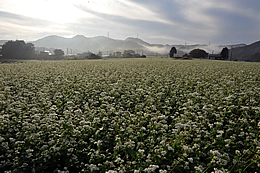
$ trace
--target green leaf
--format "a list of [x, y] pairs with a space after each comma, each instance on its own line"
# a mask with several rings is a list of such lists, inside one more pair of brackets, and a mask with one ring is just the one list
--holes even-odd
[[132, 148], [128, 147], [126, 149], [127, 154], [131, 155], [132, 158], [135, 159], [137, 154], [136, 151], [135, 152]]

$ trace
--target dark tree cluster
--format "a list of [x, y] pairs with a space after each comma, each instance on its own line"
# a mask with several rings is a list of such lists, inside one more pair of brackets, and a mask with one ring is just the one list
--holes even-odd
[[103, 58], [99, 55], [97, 55], [92, 53], [86, 58], [91, 59], [101, 59]]
[[26, 43], [22, 40], [18, 40], [14, 41], [9, 41], [3, 44], [0, 53], [2, 55], [1, 57], [0, 55], [1, 59], [20, 59], [24, 60], [29, 59], [33, 59], [35, 55], [35, 49], [33, 44], [31, 43]]
[[227, 47], [223, 48], [221, 52], [221, 55], [226, 61], [229, 57], [229, 51]]
[[174, 58], [174, 54], [178, 53], [177, 52], [177, 49], [174, 47], [172, 47], [169, 53], [169, 56], [172, 58]]
[[189, 56], [193, 58], [205, 58], [209, 55], [208, 54], [205, 50], [199, 49], [195, 49], [189, 52]]
[[140, 55], [139, 53], [135, 53], [135, 51], [133, 50], [124, 50], [123, 55], [124, 58], [146, 58], [146, 56], [144, 55]]
[[54, 52], [54, 56], [57, 57], [63, 57], [64, 55], [64, 51], [60, 49], [55, 49]]

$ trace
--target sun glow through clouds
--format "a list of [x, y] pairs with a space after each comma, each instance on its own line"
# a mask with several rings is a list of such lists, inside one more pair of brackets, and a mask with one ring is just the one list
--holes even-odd
[[257, 8], [260, 4], [258, 1], [240, 1], [232, 0], [228, 1], [206, 0], [191, 0], [187, 1], [175, 0], [170, 1], [166, 0], [162, 1], [152, 0], [148, 1], [126, 0], [28, 0], [0, 0], [0, 36], [2, 40], [11, 39], [17, 36], [25, 40], [35, 40], [48, 35], [55, 35], [64, 36], [81, 34], [87, 36], [94, 36], [105, 35], [109, 30], [111, 34], [111, 38], [124, 39], [137, 33], [145, 40], [152, 43], [173, 44], [178, 44], [182, 43], [184, 39], [194, 43], [204, 43], [210, 40], [211, 42], [227, 44], [236, 42], [251, 43], [258, 38], [260, 27], [259, 23], [260, 19], [259, 11]]
[[17, 1], [7, 2], [3, 10], [9, 12], [25, 16], [53, 22], [58, 23], [69, 23], [74, 22], [78, 19], [82, 17], [93, 17], [93, 15], [85, 13], [77, 9], [74, 4], [79, 1], [72, 1], [52, 0], [53, 1], [47, 0], [37, 0], [39, 1], [31, 0]]

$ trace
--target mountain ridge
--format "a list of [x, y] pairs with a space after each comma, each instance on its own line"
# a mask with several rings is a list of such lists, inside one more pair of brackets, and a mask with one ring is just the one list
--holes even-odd
[[103, 36], [86, 37], [83, 35], [77, 35], [71, 38], [67, 38], [54, 35], [50, 35], [32, 42], [36, 47], [55, 48], [59, 48], [64, 50], [69, 49], [73, 49], [73, 54], [81, 53], [89, 51], [95, 53], [100, 51], [108, 54], [114, 52], [119, 51], [123, 52], [125, 50], [129, 50], [129, 49], [133, 50], [137, 52], [142, 52], [147, 55], [168, 55], [170, 49], [174, 45], [177, 49], [177, 56], [181, 56], [186, 53], [193, 49], [197, 48], [206, 49], [206, 51], [211, 52], [212, 49], [216, 49], [216, 52], [220, 52], [224, 46], [220, 46], [214, 47], [203, 44], [185, 45], [153, 44], [147, 42], [139, 38], [132, 37], [128, 37], [123, 40], [115, 39]]
[[232, 54], [231, 53], [232, 57], [231, 58], [232, 60], [245, 61], [260, 62], [260, 41], [257, 41], [253, 43], [252, 44], [241, 47], [237, 47], [230, 50]]
[[[101, 36], [87, 37], [83, 35], [76, 35], [71, 38], [68, 38], [56, 35], [50, 35], [39, 39], [35, 41], [32, 41], [29, 43], [33, 43], [37, 51], [49, 50], [53, 51], [55, 49], [62, 49], [65, 53], [76, 54], [91, 51], [89, 52], [97, 53], [100, 51], [104, 54], [114, 53], [118, 51], [122, 52], [125, 50], [134, 50], [135, 52], [142, 53], [146, 55], [154, 55], [167, 56], [171, 47], [175, 46], [177, 50], [176, 56], [181, 56], [186, 53], [192, 50], [197, 48], [206, 50], [206, 52], [211, 53], [220, 53], [223, 47], [227, 47], [232, 53], [232, 60], [251, 61], [259, 61], [258, 54], [260, 54], [260, 41], [258, 41], [249, 45], [242, 43], [230, 45], [209, 45], [203, 44], [183, 45], [179, 44], [175, 45], [152, 44], [145, 41], [139, 38], [133, 37], [128, 37], [124, 40], [109, 38], [110, 37]], [[4, 44], [7, 40], [0, 40], [0, 45]], [[252, 60], [252, 56], [254, 57]]]
[[56, 48], [65, 49], [73, 49], [75, 54], [76, 53], [80, 53], [88, 51], [94, 52], [95, 53], [99, 51], [109, 52], [116, 51], [123, 51], [128, 49], [132, 49], [136, 51], [141, 51], [142, 49], [146, 51], [149, 51], [141, 44], [141, 42], [146, 44], [144, 45], [150, 45], [149, 43], [145, 42], [140, 39], [139, 42], [130, 38], [130, 37], [124, 40], [118, 40], [110, 38], [104, 36], [86, 37], [82, 35], [77, 35], [71, 38], [68, 38], [52, 35], [37, 40], [32, 42], [35, 46], [36, 47]]

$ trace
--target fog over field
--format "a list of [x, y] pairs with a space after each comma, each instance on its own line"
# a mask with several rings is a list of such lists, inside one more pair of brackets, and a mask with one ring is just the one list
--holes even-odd
[[209, 53], [213, 52], [219, 54], [224, 47], [232, 48], [230, 46], [234, 47], [245, 46], [245, 44], [233, 45], [222, 45], [200, 44], [196, 44], [192, 45], [188, 44], [184, 45], [154, 44], [149, 43], [139, 38], [129, 37], [123, 40], [116, 39], [110, 38], [104, 36], [90, 37], [86, 37], [82, 35], [78, 35], [71, 38], [66, 38], [58, 36], [50, 36], [42, 38], [32, 42], [36, 47], [55, 48], [62, 48], [65, 52], [68, 47], [69, 51], [71, 48], [75, 54], [84, 52], [89, 51], [96, 53], [101, 50], [105, 54], [108, 52], [112, 52], [128, 50], [131, 49], [137, 52], [146, 54], [150, 54], [154, 55], [156, 53], [163, 55], [167, 55], [172, 46], [175, 46], [177, 50], [177, 56], [181, 56], [186, 53], [189, 53], [191, 50], [199, 48], [204, 50]]

